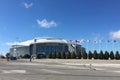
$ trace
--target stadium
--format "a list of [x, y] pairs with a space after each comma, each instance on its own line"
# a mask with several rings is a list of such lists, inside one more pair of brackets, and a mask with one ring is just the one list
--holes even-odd
[[49, 53], [62, 52], [68, 53], [69, 52], [74, 52], [76, 53], [80, 51], [85, 51], [85, 47], [84, 49], [81, 45], [73, 43], [71, 43], [71, 42], [61, 38], [54, 38], [48, 37], [44, 37], [42, 38], [37, 38], [30, 40], [22, 42], [17, 43], [11, 46], [13, 47], [10, 48], [10, 52], [13, 57], [17, 57], [24, 56], [26, 54], [31, 55], [36, 57], [38, 54], [41, 54], [45, 56], [46, 57], [47, 57]]

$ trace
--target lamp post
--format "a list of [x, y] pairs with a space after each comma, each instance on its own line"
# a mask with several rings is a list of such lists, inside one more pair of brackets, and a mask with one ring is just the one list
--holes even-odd
[[37, 57], [36, 46], [37, 39], [34, 39], [34, 53]]
[[32, 46], [31, 44], [29, 48], [30, 56], [30, 63], [32, 60], [32, 52], [31, 48], [32, 50]]
[[16, 57], [17, 56], [16, 51], [16, 47], [14, 45], [14, 50], [13, 48], [14, 53], [13, 57]]
[[18, 55], [19, 57], [18, 52], [20, 50], [16, 50], [18, 49], [18, 44], [17, 44], [19, 40], [19, 37], [16, 37], [16, 39], [15, 50], [16, 57], [18, 60]]
[[[32, 56], [34, 54], [38, 55], [36, 54], [36, 41], [37, 41], [37, 39], [34, 39], [34, 45], [33, 46], [32, 45], [30, 45], [30, 63], [32, 61]], [[33, 49], [31, 50], [31, 49]], [[33, 50], [33, 51], [32, 50]]]

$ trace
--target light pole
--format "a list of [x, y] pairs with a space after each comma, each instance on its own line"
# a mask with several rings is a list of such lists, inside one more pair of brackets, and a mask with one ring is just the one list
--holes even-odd
[[18, 47], [17, 48], [18, 44], [17, 44], [19, 39], [19, 37], [16, 37], [16, 43], [15, 47], [16, 51], [15, 49], [16, 58], [18, 59], [18, 49], [17, 51]]
[[13, 57], [14, 57], [18, 56], [16, 54], [16, 47], [14, 46], [13, 50], [14, 52]]
[[36, 46], [37, 39], [34, 39], [34, 53], [36, 56], [37, 58]]
[[[32, 47], [32, 45], [30, 45], [30, 61], [31, 63], [32, 59], [33, 54], [36, 54], [37, 57], [36, 50], [36, 43], [37, 39], [34, 39], [34, 43]], [[31, 49], [32, 49], [32, 50], [31, 51]]]

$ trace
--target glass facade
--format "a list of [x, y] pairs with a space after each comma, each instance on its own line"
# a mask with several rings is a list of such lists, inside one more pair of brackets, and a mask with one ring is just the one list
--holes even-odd
[[[47, 54], [51, 52], [68, 52], [68, 45], [67, 44], [61, 44], [61, 43], [40, 43], [40, 44], [33, 44], [33, 50], [36, 50], [36, 52], [37, 54]], [[36, 48], [36, 49], [34, 49], [34, 48]], [[34, 51], [31, 51], [34, 52]], [[35, 47], [36, 46], [36, 47]]]
[[[22, 43], [21, 44], [23, 45], [16, 45], [18, 46], [14, 48], [17, 50], [13, 50], [15, 49], [13, 48], [10, 49], [10, 53], [14, 55], [14, 54], [18, 56], [28, 54], [33, 56], [37, 56], [39, 54], [45, 55], [47, 58], [48, 54], [48, 53], [63, 52], [67, 53], [68, 52], [80, 52], [82, 49], [82, 51], [86, 49], [84, 47], [83, 49], [81, 45], [77, 45], [70, 43], [63, 39], [53, 38], [44, 38], [42, 39], [37, 39], [36, 41], [36, 39], [28, 41], [26, 41]], [[23, 44], [25, 43], [26, 43], [28, 44]]]

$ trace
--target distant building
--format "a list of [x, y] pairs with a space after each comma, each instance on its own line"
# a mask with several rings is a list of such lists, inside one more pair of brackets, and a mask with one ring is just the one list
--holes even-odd
[[81, 45], [76, 44], [78, 45], [68, 42], [70, 41], [65, 40], [61, 38], [38, 38], [34, 39], [18, 43], [14, 45], [13, 44], [11, 49], [10, 47], [10, 54], [11, 52], [12, 56], [17, 57], [22, 56], [26, 54], [31, 54], [35, 56], [38, 54], [42, 54], [46, 56], [49, 54], [47, 53], [54, 52], [78, 52], [82, 50], [83, 51], [85, 51], [85, 47], [84, 49]]

